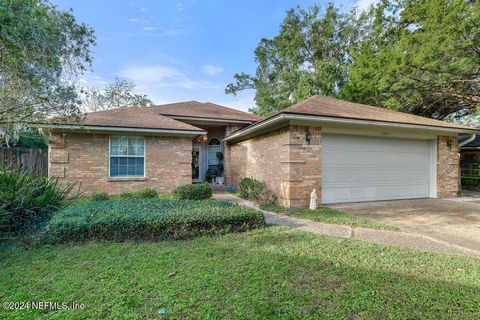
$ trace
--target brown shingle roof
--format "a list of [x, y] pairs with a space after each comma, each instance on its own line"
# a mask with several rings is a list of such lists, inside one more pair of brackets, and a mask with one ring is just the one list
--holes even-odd
[[320, 116], [342, 118], [365, 120], [389, 122], [395, 123], [410, 124], [449, 128], [462, 129], [473, 129], [468, 127], [457, 125], [443, 121], [423, 117], [410, 114], [373, 106], [350, 102], [329, 97], [319, 96], [314, 96], [283, 110], [278, 113], [287, 113], [313, 115]]
[[204, 130], [170, 118], [159, 114], [145, 107], [125, 107], [103, 111], [87, 113], [85, 115], [80, 121], [67, 120], [66, 124], [72, 125], [95, 126], [116, 127], [133, 128], [156, 129], [177, 130], [200, 131]]
[[163, 115], [170, 116], [189, 117], [206, 118], [226, 120], [248, 121], [253, 122], [261, 120], [261, 117], [245, 112], [208, 102], [204, 103], [193, 101], [188, 101], [186, 102], [182, 102], [160, 105], [149, 107], [149, 109], [153, 110]]

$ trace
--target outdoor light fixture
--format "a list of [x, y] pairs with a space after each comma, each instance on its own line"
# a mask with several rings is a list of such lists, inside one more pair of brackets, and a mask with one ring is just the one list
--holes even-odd
[[208, 137], [209, 136], [206, 135], [202, 136], [202, 140], [203, 142], [207, 142], [208, 141]]
[[311, 140], [312, 135], [310, 131], [307, 131], [305, 135], [305, 141], [309, 144]]
[[447, 141], [447, 145], [450, 150], [452, 147], [452, 143], [451, 139], [448, 139]]

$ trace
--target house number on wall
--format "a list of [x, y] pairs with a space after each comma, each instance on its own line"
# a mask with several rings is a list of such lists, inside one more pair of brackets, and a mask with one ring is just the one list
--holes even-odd
[[389, 136], [390, 134], [390, 132], [388, 132], [382, 131], [381, 134], [383, 136]]

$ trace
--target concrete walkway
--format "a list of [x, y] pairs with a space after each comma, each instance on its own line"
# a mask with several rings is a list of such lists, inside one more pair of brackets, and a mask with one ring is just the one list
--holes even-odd
[[378, 244], [400, 246], [437, 253], [460, 255], [473, 256], [480, 257], [480, 252], [431, 237], [415, 233], [391, 231], [352, 227], [344, 225], [323, 223], [305, 219], [296, 218], [263, 210], [254, 202], [239, 198], [233, 195], [223, 191], [215, 191], [213, 195], [214, 199], [231, 201], [244, 206], [249, 207], [262, 212], [264, 215], [267, 223], [280, 225], [290, 227], [317, 234], [346, 238], [352, 238]]

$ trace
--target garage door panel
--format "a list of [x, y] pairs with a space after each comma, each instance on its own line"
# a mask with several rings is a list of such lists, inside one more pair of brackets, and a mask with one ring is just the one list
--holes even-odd
[[325, 135], [322, 139], [322, 202], [329, 203], [365, 201], [429, 197], [430, 192], [430, 178], [431, 154], [430, 141], [418, 140], [336, 135]]

